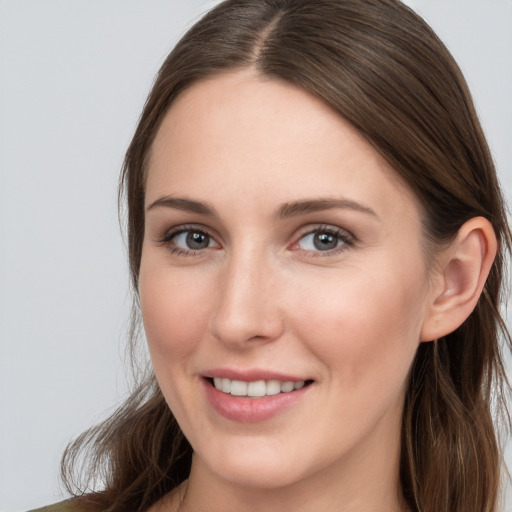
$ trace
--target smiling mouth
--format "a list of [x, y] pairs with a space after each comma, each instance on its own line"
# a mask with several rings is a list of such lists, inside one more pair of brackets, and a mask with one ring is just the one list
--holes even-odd
[[313, 380], [290, 381], [268, 380], [260, 380], [247, 382], [245, 381], [216, 377], [207, 379], [217, 390], [230, 395], [240, 397], [247, 397], [251, 398], [278, 395], [284, 393], [291, 393], [311, 384]]

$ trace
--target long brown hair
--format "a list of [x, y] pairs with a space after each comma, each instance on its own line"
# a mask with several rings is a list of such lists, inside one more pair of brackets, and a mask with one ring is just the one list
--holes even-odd
[[[128, 201], [127, 225], [130, 269], [135, 298], [132, 338], [136, 337], [138, 315], [137, 289], [144, 227], [145, 166], [154, 137], [172, 101], [191, 84], [222, 72], [247, 67], [255, 68], [262, 76], [294, 83], [327, 103], [357, 129], [404, 179], [424, 207], [424, 232], [430, 247], [452, 240], [464, 221], [481, 215], [491, 222], [499, 242], [499, 251], [478, 304], [464, 325], [441, 340], [421, 344], [414, 361], [403, 415], [401, 473], [402, 491], [411, 510], [426, 512], [496, 512], [502, 460], [493, 413], [507, 410], [504, 399], [508, 386], [499, 345], [510, 346], [510, 338], [499, 313], [505, 254], [510, 251], [511, 236], [493, 163], [464, 78], [447, 49], [421, 18], [397, 0], [228, 0], [215, 7], [184, 36], [161, 67], [126, 155], [120, 183], [121, 196]], [[68, 449], [63, 460], [63, 475], [70, 491], [77, 468], [101, 481], [105, 490], [90, 497], [108, 511], [143, 511], [189, 476], [192, 451], [165, 402], [150, 370], [129, 398], [109, 420], [82, 435]], [[79, 459], [80, 450], [90, 451], [88, 459]]]

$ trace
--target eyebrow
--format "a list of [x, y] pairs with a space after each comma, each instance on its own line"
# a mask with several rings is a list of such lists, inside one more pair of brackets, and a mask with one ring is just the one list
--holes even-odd
[[[379, 219], [374, 210], [367, 206], [351, 200], [345, 199], [337, 199], [322, 198], [318, 199], [303, 200], [286, 203], [279, 208], [277, 214], [277, 219], [282, 219], [338, 208], [351, 210], [363, 213]], [[147, 211], [157, 207], [165, 207], [212, 217], [218, 217], [216, 210], [212, 206], [205, 203], [186, 198], [167, 196], [162, 196], [154, 201], [147, 207]]]
[[305, 200], [287, 203], [282, 206], [278, 211], [277, 218], [282, 219], [327, 210], [336, 208], [347, 209], [367, 214], [379, 220], [378, 216], [374, 210], [367, 206], [351, 200], [345, 199], [325, 199], [321, 198], [319, 199]]
[[208, 216], [214, 217], [218, 216], [215, 209], [211, 206], [205, 203], [185, 198], [180, 198], [168, 196], [164, 196], [155, 200], [147, 207], [147, 211], [157, 207], [165, 207]]

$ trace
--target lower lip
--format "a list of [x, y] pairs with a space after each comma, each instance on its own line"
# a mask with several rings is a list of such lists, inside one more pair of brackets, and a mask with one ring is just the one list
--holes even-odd
[[207, 380], [204, 380], [207, 398], [210, 403], [218, 414], [230, 420], [242, 423], [252, 423], [264, 421], [274, 417], [278, 415], [301, 400], [310, 387], [309, 385], [297, 390], [291, 392], [253, 398], [234, 396], [218, 390]]

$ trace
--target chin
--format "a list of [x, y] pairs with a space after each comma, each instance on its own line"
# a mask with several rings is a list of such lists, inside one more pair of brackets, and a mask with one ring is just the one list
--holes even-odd
[[287, 487], [299, 481], [304, 477], [304, 473], [301, 469], [302, 465], [297, 461], [297, 457], [291, 454], [281, 453], [271, 447], [247, 448], [238, 450], [223, 450], [221, 454], [208, 454], [205, 458], [195, 452], [195, 462], [201, 465], [206, 465], [217, 478], [231, 484], [246, 488], [275, 489]]
[[269, 468], [267, 464], [252, 465], [252, 466], [238, 464], [229, 467], [217, 468], [218, 477], [224, 480], [240, 487], [271, 490], [284, 488], [293, 485], [301, 480], [301, 476], [286, 469], [279, 468], [277, 465], [273, 468]]

